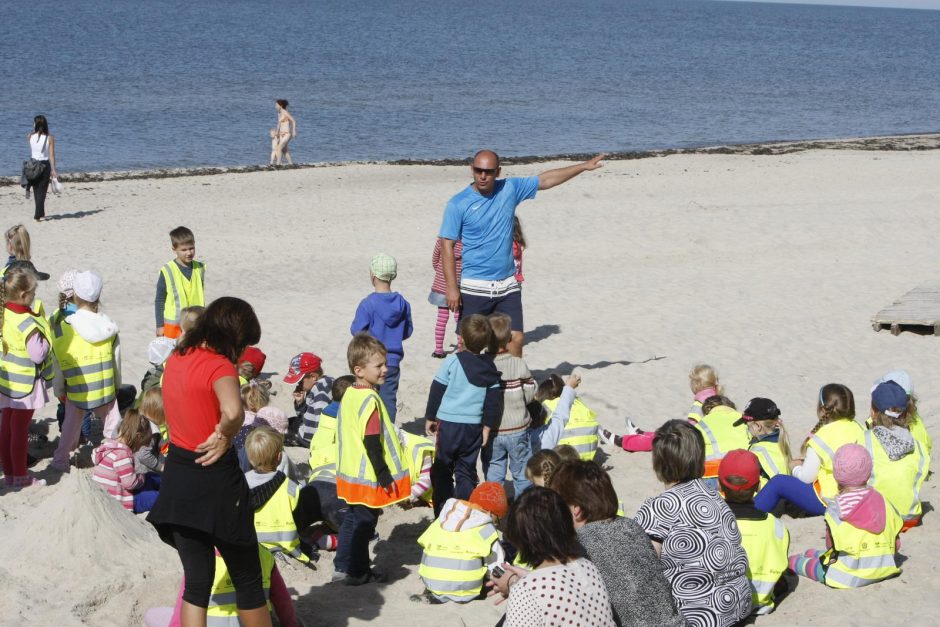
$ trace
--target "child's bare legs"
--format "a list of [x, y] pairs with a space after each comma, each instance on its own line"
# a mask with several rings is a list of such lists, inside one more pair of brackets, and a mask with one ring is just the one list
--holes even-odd
[[288, 149], [288, 145], [292, 137], [288, 134], [280, 137], [277, 144], [277, 164], [280, 165], [282, 157], [286, 158], [288, 165], [292, 165], [292, 159]]

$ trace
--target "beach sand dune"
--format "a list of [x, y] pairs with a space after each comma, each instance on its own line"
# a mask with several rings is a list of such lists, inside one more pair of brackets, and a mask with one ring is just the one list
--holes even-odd
[[[697, 362], [716, 365], [729, 395], [741, 407], [754, 395], [777, 401], [796, 447], [815, 422], [816, 391], [827, 382], [843, 382], [855, 391], [860, 418], [864, 417], [873, 380], [899, 366], [911, 371], [928, 430], [940, 438], [940, 354], [935, 337], [906, 332], [897, 337], [871, 331], [870, 315], [912, 287], [935, 278], [940, 260], [935, 234], [940, 231], [940, 152], [812, 151], [778, 155], [682, 155], [612, 163], [520, 206], [529, 246], [525, 259], [526, 360], [537, 374], [581, 372], [583, 397], [604, 425], [618, 431], [626, 414], [645, 429], [686, 414], [690, 400], [686, 373]], [[198, 256], [207, 262], [208, 296], [235, 295], [251, 301], [261, 318], [268, 374], [277, 381], [275, 404], [289, 410], [291, 390], [280, 382], [292, 354], [309, 349], [322, 356], [327, 374], [343, 374], [351, 318], [359, 300], [369, 292], [368, 259], [381, 250], [399, 259], [398, 289], [412, 302], [416, 334], [406, 343], [400, 394], [400, 422], [418, 429], [437, 361], [431, 358], [435, 309], [425, 301], [432, 277], [430, 256], [445, 201], [470, 180], [466, 167], [352, 165], [336, 167], [170, 179], [76, 183], [47, 205], [47, 213], [65, 215], [39, 226], [29, 222], [36, 265], [56, 277], [67, 268], [93, 269], [104, 275], [103, 309], [121, 325], [125, 380], [137, 384], [146, 369], [146, 346], [153, 334], [153, 294], [158, 268], [172, 256], [166, 232], [182, 223], [195, 230]], [[173, 604], [181, 571], [177, 558], [144, 523], [95, 491], [82, 470], [47, 488], [0, 496], [0, 567], [9, 583], [0, 592], [0, 622], [135, 624], [148, 605]], [[431, 607], [407, 599], [423, 589], [415, 571], [421, 553], [414, 541], [431, 519], [427, 510], [390, 510], [380, 520], [375, 562], [393, 576], [390, 586], [343, 588], [327, 585], [331, 557], [323, 556], [317, 571], [281, 566], [308, 625], [352, 625], [378, 619], [389, 625], [493, 625], [503, 611], [489, 602]], [[940, 607], [934, 558], [940, 548], [940, 532], [931, 512], [924, 526], [902, 536], [903, 575], [868, 589], [846, 592], [803, 581], [774, 615], [758, 620], [761, 625], [793, 625], [830, 615], [847, 624], [930, 624]], [[607, 450], [604, 457], [629, 514], [661, 489], [652, 474], [649, 455]], [[794, 551], [823, 546], [822, 519], [788, 520]], [[0, 205], [10, 225], [30, 216], [19, 188], [0, 188]], [[505, 175], [530, 175], [558, 164], [525, 164], [506, 168]], [[39, 288], [44, 302], [55, 303], [54, 280]], [[922, 499], [937, 504], [937, 481], [930, 480]], [[50, 404], [37, 418], [50, 419], [56, 409]]]

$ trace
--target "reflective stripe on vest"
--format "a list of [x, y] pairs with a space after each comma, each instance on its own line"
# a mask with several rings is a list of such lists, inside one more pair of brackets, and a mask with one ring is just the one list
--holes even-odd
[[[435, 451], [435, 445], [430, 439], [401, 430], [399, 432], [402, 438], [402, 444], [408, 453], [409, 473], [412, 486], [416, 485], [419, 481], [420, 476], [425, 456], [430, 456], [433, 462]], [[427, 502], [431, 502], [433, 490], [429, 488], [420, 498]]]
[[115, 336], [93, 343], [84, 339], [67, 321], [60, 321], [53, 330], [52, 344], [56, 358], [59, 362], [65, 381], [66, 394], [69, 400], [79, 408], [88, 410], [103, 406], [114, 400], [116, 396], [114, 350]]
[[832, 462], [836, 451], [842, 446], [849, 443], [864, 444], [864, 433], [860, 425], [852, 419], [840, 419], [823, 425], [815, 434], [810, 435], [808, 446], [813, 448], [820, 460], [820, 469], [817, 478], [818, 485], [817, 492], [824, 504], [828, 499], [832, 499], [838, 494], [838, 486], [832, 474]]
[[745, 425], [737, 425], [733, 424], [742, 416], [736, 410], [722, 406], [716, 406], [708, 415], [703, 417], [695, 426], [702, 434], [705, 441], [705, 478], [717, 477], [720, 461], [728, 451], [736, 449], [747, 449], [750, 443], [750, 438]]
[[[596, 418], [596, 413], [589, 409], [581, 400], [576, 398], [571, 407], [568, 420], [559, 440], [559, 445], [569, 445], [576, 449], [582, 460], [590, 461], [594, 459], [598, 443], [598, 424]], [[543, 402], [549, 417], [553, 414], [561, 398], [548, 400]]]
[[760, 488], [764, 486], [770, 478], [779, 474], [789, 475], [790, 473], [786, 458], [779, 444], [772, 442], [758, 442], [751, 445], [748, 450], [754, 453], [758, 458], [761, 467]]
[[895, 559], [896, 539], [902, 527], [901, 517], [890, 503], [885, 499], [886, 518], [885, 529], [878, 535], [855, 527], [840, 519], [837, 502], [830, 503], [825, 515], [832, 539], [834, 548], [822, 556], [827, 567], [825, 583], [833, 588], [856, 588], [881, 581], [900, 572]]
[[695, 400], [693, 403], [690, 410], [687, 415], [687, 419], [690, 423], [695, 424], [699, 422], [704, 416], [702, 406], [703, 408], [703, 402]]
[[[410, 475], [407, 467], [403, 462], [403, 454], [400, 443], [383, 402], [374, 390], [355, 387], [349, 387], [342, 400], [338, 417], [338, 451], [336, 481], [337, 485], [337, 496], [350, 504], [359, 504], [371, 507], [383, 507], [409, 498], [411, 488]], [[393, 483], [387, 491], [379, 483], [374, 469], [369, 462], [364, 443], [365, 432], [369, 418], [375, 409], [379, 412], [381, 441], [383, 446], [383, 458], [392, 476]]]
[[[932, 439], [927, 431], [923, 420], [915, 408], [909, 427], [914, 439], [921, 443], [928, 457], [932, 455]], [[929, 473], [929, 466], [927, 470]]]
[[193, 261], [192, 279], [187, 280], [180, 269], [178, 263], [174, 260], [167, 263], [161, 270], [167, 289], [167, 296], [164, 308], [164, 323], [179, 326], [181, 309], [191, 306], [205, 306], [204, 285], [204, 263]]
[[460, 531], [447, 531], [442, 528], [440, 522], [436, 519], [417, 541], [424, 550], [418, 572], [428, 590], [436, 596], [459, 602], [469, 602], [480, 595], [486, 570], [485, 561], [498, 537], [497, 529], [491, 524]]
[[300, 538], [293, 517], [293, 512], [297, 503], [299, 486], [289, 479], [285, 479], [268, 501], [254, 513], [254, 525], [258, 540], [265, 548], [273, 552], [282, 552], [304, 563], [309, 562], [309, 558], [300, 550]]
[[334, 477], [337, 458], [337, 417], [320, 413], [319, 424], [310, 441], [309, 452], [309, 464], [313, 473], [322, 468], [332, 468]]
[[789, 534], [785, 526], [778, 518], [768, 514], [764, 520], [737, 519], [737, 524], [741, 534], [741, 543], [747, 555], [748, 561], [747, 575], [752, 587], [752, 600], [757, 614], [766, 614], [772, 612], [775, 606], [773, 590], [777, 582], [788, 567]]
[[[217, 554], [215, 558], [215, 575], [211, 591], [207, 613], [207, 625], [215, 627], [216, 626], [240, 625], [237, 612], [235, 588], [227, 570], [224, 560]], [[274, 559], [268, 550], [259, 545], [259, 555], [262, 573], [265, 598], [268, 599], [267, 606], [270, 612], [272, 608], [270, 601], [271, 575], [275, 564]]]
[[41, 365], [35, 364], [30, 357], [26, 344], [29, 336], [38, 330], [47, 340], [52, 336], [45, 319], [35, 317], [28, 313], [17, 313], [8, 309], [3, 312], [2, 338], [6, 346], [6, 352], [0, 352], [0, 393], [10, 398], [22, 398], [27, 396], [33, 391], [38, 379], [52, 379], [52, 351], [50, 350]]
[[868, 484], [876, 489], [892, 505], [900, 512], [905, 520], [920, 520], [922, 509], [919, 495], [926, 477], [926, 469], [929, 464], [929, 457], [919, 442], [914, 441], [915, 448], [914, 452], [892, 462], [883, 446], [870, 429], [865, 434], [865, 446], [873, 460], [873, 468]]

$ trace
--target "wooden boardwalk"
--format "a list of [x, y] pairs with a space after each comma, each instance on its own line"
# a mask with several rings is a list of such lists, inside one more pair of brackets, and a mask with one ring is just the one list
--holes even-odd
[[879, 331], [883, 328], [889, 328], [893, 336], [897, 335], [906, 327], [929, 327], [933, 329], [934, 335], [940, 335], [940, 282], [920, 285], [914, 288], [874, 315], [872, 319], [872, 326], [875, 331]]

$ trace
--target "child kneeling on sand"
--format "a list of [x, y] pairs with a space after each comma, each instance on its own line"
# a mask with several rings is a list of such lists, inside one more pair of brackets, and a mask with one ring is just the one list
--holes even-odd
[[411, 599], [416, 601], [465, 603], [480, 598], [488, 566], [502, 563], [505, 558], [497, 529], [498, 519], [505, 516], [508, 511], [508, 503], [502, 484], [494, 482], [484, 482], [474, 489], [468, 501], [451, 498], [444, 504], [438, 517], [417, 541], [424, 550], [419, 568], [419, 575], [427, 588], [424, 597], [416, 595]]
[[832, 588], [854, 588], [869, 585], [897, 575], [900, 571], [896, 564], [896, 553], [900, 543], [899, 536], [903, 522], [895, 508], [878, 492], [867, 485], [872, 471], [872, 458], [863, 446], [851, 442], [839, 448], [834, 457], [832, 472], [838, 487], [838, 495], [829, 504], [825, 513], [827, 529], [827, 548], [825, 552], [810, 549], [804, 553], [790, 556], [789, 567], [798, 575], [822, 582]]
[[93, 480], [101, 486], [126, 509], [135, 513], [146, 512], [150, 510], [159, 492], [159, 476], [154, 473], [135, 473], [135, 452], [145, 447], [150, 443], [152, 435], [150, 424], [138, 411], [130, 409], [119, 426], [116, 438], [106, 438], [93, 453], [95, 464]]

